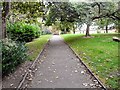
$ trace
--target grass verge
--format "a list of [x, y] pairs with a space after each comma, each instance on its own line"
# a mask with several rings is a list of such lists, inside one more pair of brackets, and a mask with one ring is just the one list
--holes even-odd
[[86, 64], [100, 80], [109, 88], [117, 88], [117, 89], [119, 88], [119, 84], [118, 82], [120, 78], [117, 76], [119, 75], [118, 70], [118, 42], [114, 42], [112, 39], [113, 36], [118, 36], [118, 34], [93, 34], [94, 38], [83, 38], [83, 35], [76, 34], [72, 35], [74, 34], [65, 34], [67, 35], [62, 35], [63, 39], [64, 37], [65, 42], [69, 44], [74, 51], [80, 56], [84, 63], [86, 63]]
[[32, 42], [26, 43], [26, 45], [28, 48], [29, 49], [28, 52], [30, 59], [31, 60], [35, 60], [35, 59], [43, 48], [44, 48], [44, 46], [48, 41], [51, 36], [52, 35], [42, 35], [44, 36], [40, 36], [40, 38], [34, 39]]

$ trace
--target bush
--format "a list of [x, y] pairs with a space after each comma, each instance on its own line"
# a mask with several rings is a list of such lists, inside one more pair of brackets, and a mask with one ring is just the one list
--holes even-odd
[[8, 23], [7, 26], [7, 32], [9, 37], [13, 40], [23, 42], [29, 42], [33, 40], [34, 38], [38, 38], [40, 35], [40, 30], [39, 26], [30, 24], [28, 24], [21, 22], [17, 22], [12, 24], [10, 23]]
[[18, 43], [14, 41], [13, 41], [10, 39], [5, 39], [1, 41], [2, 45], [2, 74], [3, 76], [6, 75], [11, 72], [15, 70], [16, 67], [27, 59], [27, 52], [26, 54], [27, 50], [27, 49], [23, 43]]

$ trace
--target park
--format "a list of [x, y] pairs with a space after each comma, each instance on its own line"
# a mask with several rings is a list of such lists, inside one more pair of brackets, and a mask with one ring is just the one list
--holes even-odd
[[10, 0], [6, 1], [0, 2], [1, 20], [0, 24], [1, 24], [2, 31], [0, 42], [0, 50], [1, 48], [0, 56], [2, 60], [0, 65], [1, 73], [1, 79], [3, 89], [8, 88], [14, 89], [31, 88], [75, 88], [83, 89], [84, 88], [91, 89], [91, 88], [103, 90], [119, 90], [120, 79], [119, 64], [119, 53], [120, 31], [120, 1], [113, 2], [111, 1], [107, 2], [103, 2], [87, 1], [81, 2], [76, 0], [70, 1], [72, 0], [66, 1], [54, 1], [45, 0], [27, 1], [13, 2]]

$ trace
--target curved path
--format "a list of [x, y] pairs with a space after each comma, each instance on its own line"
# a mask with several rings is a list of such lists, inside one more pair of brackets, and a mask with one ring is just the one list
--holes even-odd
[[96, 80], [92, 76], [82, 64], [79, 60], [67, 45], [66, 45], [61, 37], [57, 35], [54, 35], [50, 40], [50, 41], [47, 47], [43, 53], [42, 57], [40, 59], [38, 64], [37, 62], [37, 70], [33, 79], [29, 85], [29, 88], [97, 88], [95, 87], [99, 88], [100, 86]]

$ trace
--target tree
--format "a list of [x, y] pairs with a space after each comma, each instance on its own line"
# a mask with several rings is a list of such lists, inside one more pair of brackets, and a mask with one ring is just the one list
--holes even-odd
[[7, 37], [6, 30], [6, 24], [7, 18], [11, 23], [19, 21], [24, 21], [28, 23], [36, 23], [40, 24], [37, 19], [38, 19], [38, 18], [43, 16], [44, 8], [44, 4], [41, 2], [2, 2], [3, 7], [2, 12], [2, 28], [3, 38], [6, 38]]
[[89, 30], [90, 26], [92, 23], [92, 18], [95, 14], [96, 13], [91, 6], [93, 5], [90, 3], [83, 3], [85, 2], [82, 3], [74, 4], [74, 6], [76, 9], [76, 10], [79, 14], [80, 20], [78, 20], [78, 23], [83, 24], [85, 23], [87, 25], [86, 32], [86, 36], [85, 34], [86, 37], [90, 36]]
[[15, 22], [16, 20], [19, 21], [17, 20], [22, 21], [23, 20], [28, 23], [32, 23], [35, 22], [33, 23], [37, 22], [37, 18], [40, 17], [42, 17], [44, 12], [44, 7], [45, 7], [43, 3], [41, 2], [12, 2], [11, 9], [11, 16], [15, 16], [14, 15], [16, 16], [12, 19], [16, 19]]
[[7, 37], [6, 32], [6, 20], [9, 13], [10, 7], [10, 2], [3, 2], [2, 5], [3, 3], [2, 16], [2, 38], [6, 38]]
[[97, 25], [99, 25], [100, 28], [104, 28], [104, 26], [107, 34], [108, 32], [108, 25], [114, 23], [112, 19], [110, 18], [102, 18], [96, 21]]
[[119, 9], [117, 9], [117, 5], [116, 3], [108, 2], [96, 2], [92, 3], [81, 3], [73, 4], [76, 10], [79, 14], [81, 19], [79, 20], [81, 21], [77, 21], [81, 24], [86, 23], [87, 25], [86, 31], [86, 35], [85, 35], [86, 37], [91, 35], [89, 33], [89, 28], [91, 24], [94, 20], [99, 19], [105, 18], [107, 22], [106, 23], [106, 31], [107, 29], [108, 20], [110, 20], [107, 18], [111, 18], [113, 20], [111, 21], [116, 20], [118, 20], [116, 21], [120, 20], [118, 15], [117, 14], [119, 11]]
[[48, 13], [45, 20], [46, 20], [46, 21], [45, 25], [49, 26], [53, 24], [55, 24], [56, 21], [60, 21], [59, 25], [60, 23], [60, 29], [66, 33], [67, 30], [71, 29], [74, 25], [73, 23], [76, 22], [77, 18], [79, 17], [77, 12], [76, 12], [74, 7], [72, 7], [72, 4], [65, 2], [60, 2], [58, 3], [56, 2], [51, 4], [50, 2], [51, 6], [49, 8]]

